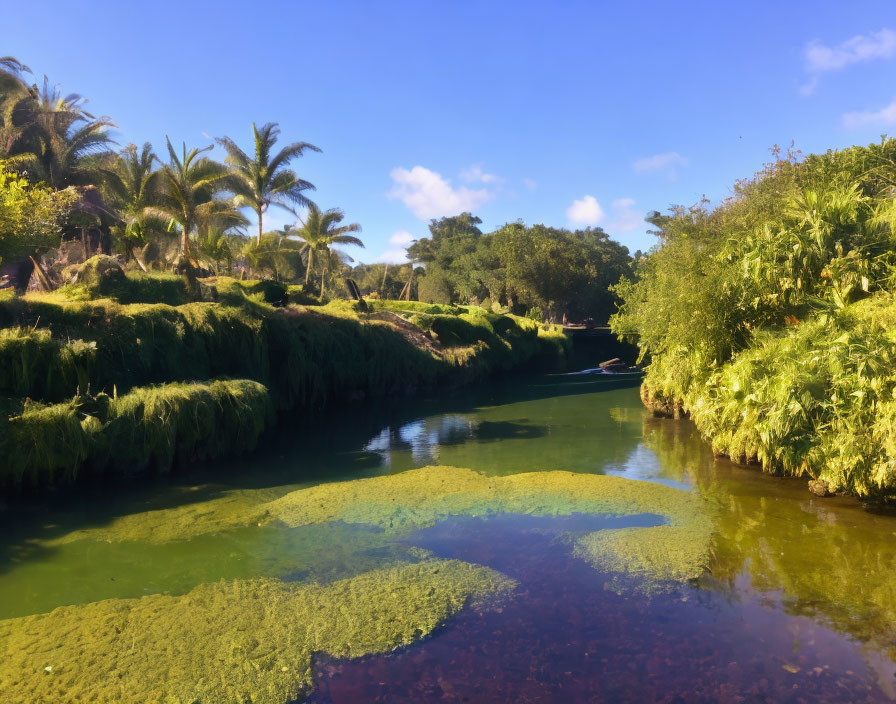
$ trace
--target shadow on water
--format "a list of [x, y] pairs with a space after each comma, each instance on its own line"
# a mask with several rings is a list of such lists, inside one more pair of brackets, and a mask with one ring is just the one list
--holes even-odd
[[723, 594], [684, 586], [647, 597], [614, 588], [619, 584], [571, 556], [565, 532], [655, 524], [656, 517], [565, 519], [501, 516], [493, 518], [454, 518], [419, 533], [409, 540], [442, 556], [488, 565], [520, 581], [517, 591], [500, 609], [480, 613], [466, 609], [433, 637], [395, 653], [345, 661], [322, 657], [315, 662], [316, 690], [309, 701], [318, 704], [345, 704], [359, 702], [712, 702], [729, 701], [772, 702], [881, 702], [889, 697], [853, 643], [809, 619], [788, 615], [756, 598], [729, 599]]
[[[476, 387], [456, 390], [446, 397], [402, 398], [332, 410], [324, 414], [285, 414], [275, 430], [265, 435], [259, 448], [248, 456], [182, 467], [178, 474], [141, 483], [65, 488], [37, 498], [0, 504], [0, 575], [31, 561], [50, 561], [59, 549], [44, 543], [77, 530], [105, 525], [120, 516], [210, 502], [243, 492], [258, 501], [274, 499], [292, 490], [324, 482], [369, 477], [439, 462], [439, 453], [432, 448], [490, 443], [496, 448], [506, 441], [536, 441], [550, 434], [550, 427], [524, 418], [500, 419], [479, 418], [483, 409], [498, 409], [519, 404], [530, 404], [616, 391], [632, 386], [632, 380], [603, 379], [571, 384], [563, 374], [533, 377], [512, 377]], [[626, 444], [633, 446], [638, 440], [633, 435]], [[439, 427], [434, 436], [428, 433], [434, 425]]]

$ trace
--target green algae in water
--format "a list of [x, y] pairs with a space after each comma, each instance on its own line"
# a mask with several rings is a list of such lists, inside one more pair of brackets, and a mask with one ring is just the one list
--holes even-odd
[[[450, 516], [463, 515], [481, 516], [496, 513], [514, 513], [547, 516], [580, 513], [616, 514], [655, 513], [668, 517], [669, 525], [661, 528], [606, 531], [579, 539], [576, 552], [596, 566], [656, 580], [689, 579], [698, 576], [707, 563], [712, 522], [703, 501], [694, 494], [662, 485], [617, 477], [557, 471], [490, 477], [471, 470], [451, 467], [428, 467], [393, 475], [325, 484], [293, 491], [271, 501], [254, 503], [248, 494], [219, 498], [220, 512], [204, 504], [123, 516], [106, 526], [65, 536], [63, 542], [81, 536], [110, 541], [139, 540], [150, 542], [190, 538], [236, 526], [281, 523], [292, 528], [337, 521], [376, 526], [398, 539]], [[642, 530], [652, 531], [639, 537]]]
[[114, 599], [78, 606], [60, 607], [50, 613], [0, 621], [0, 688], [9, 702], [104, 703], [131, 702], [167, 704], [283, 704], [307, 695], [311, 688], [311, 656], [318, 651], [342, 658], [385, 652], [410, 643], [431, 632], [467, 604], [480, 609], [513, 588], [514, 582], [489, 569], [454, 560], [433, 560], [418, 564], [377, 570], [330, 584], [292, 584], [273, 579], [240, 580], [202, 585], [182, 596], [151, 595], [138, 599]]
[[59, 606], [91, 602], [103, 599], [138, 597], [154, 593], [183, 594], [200, 584], [220, 580], [274, 577], [295, 581], [331, 582], [381, 568], [417, 562], [431, 556], [427, 551], [392, 539], [378, 528], [337, 522], [290, 528], [280, 525], [256, 526], [232, 529], [223, 533], [202, 535], [188, 541], [149, 543], [79, 540], [49, 551], [40, 560], [20, 559], [10, 569], [9, 579], [0, 579], [0, 619], [47, 612]]

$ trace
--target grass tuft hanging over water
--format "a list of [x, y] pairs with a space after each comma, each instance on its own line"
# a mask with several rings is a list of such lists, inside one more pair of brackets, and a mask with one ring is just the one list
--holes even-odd
[[[285, 291], [282, 286], [220, 278], [214, 281], [219, 302], [198, 301], [175, 306], [158, 303], [121, 303], [111, 299], [71, 300], [71, 290], [0, 299], [0, 363], [0, 398], [29, 400], [19, 412], [1, 414], [0, 443], [10, 458], [0, 480], [4, 488], [69, 482], [103, 470], [166, 471], [180, 458], [203, 458], [250, 450], [271, 420], [271, 410], [316, 409], [350, 400], [408, 394], [422, 388], [460, 385], [497, 372], [556, 362], [565, 352], [569, 342], [561, 329], [512, 316], [496, 315], [470, 306], [459, 312], [418, 313], [418, 306], [404, 302], [377, 302], [390, 307], [367, 315], [351, 303], [339, 300], [324, 306], [271, 306]], [[115, 286], [139, 288], [153, 277], [128, 275]], [[223, 378], [245, 381], [192, 383]]]

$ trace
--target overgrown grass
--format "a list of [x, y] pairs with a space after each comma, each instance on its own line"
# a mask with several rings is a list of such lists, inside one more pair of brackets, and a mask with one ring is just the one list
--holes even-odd
[[[350, 393], [379, 396], [393, 390], [441, 382], [460, 365], [479, 370], [508, 369], [562, 353], [567, 340], [561, 331], [542, 327], [526, 319], [484, 314], [433, 317], [428, 323], [448, 345], [470, 347], [469, 354], [445, 354], [440, 359], [408, 342], [389, 323], [360, 317], [348, 302], [335, 302], [320, 308], [291, 308], [279, 311], [259, 301], [258, 294], [238, 306], [198, 302], [176, 307], [146, 304], [121, 305], [109, 300], [76, 302], [54, 295], [36, 295], [0, 302], [0, 324], [16, 327], [0, 339], [0, 353], [11, 380], [0, 377], [0, 392], [58, 402], [89, 386], [94, 391], [126, 391], [134, 386], [226, 376], [253, 379], [270, 387], [276, 407], [286, 409], [301, 405], [319, 406]], [[22, 325], [41, 325], [40, 330], [22, 331]]]
[[85, 474], [96, 475], [108, 470], [130, 475], [144, 470], [168, 471], [178, 458], [202, 459], [247, 451], [253, 448], [264, 429], [274, 418], [268, 391], [263, 385], [247, 380], [220, 380], [207, 383], [173, 384], [135, 389], [124, 396], [113, 398], [106, 395], [76, 397], [67, 403], [48, 405], [27, 401], [19, 413], [0, 419], [0, 456], [5, 457], [0, 472], [0, 486], [11, 487], [48, 485], [73, 481]]
[[[5, 424], [0, 444], [6, 443], [10, 457], [5, 484], [43, 484], [75, 480], [81, 467], [168, 468], [178, 455], [205, 457], [217, 442], [223, 453], [249, 448], [266, 422], [267, 407], [315, 409], [352, 398], [403, 395], [423, 387], [460, 384], [493, 373], [558, 359], [568, 343], [563, 332], [525, 319], [500, 316], [477, 309], [455, 315], [413, 313], [404, 317], [418, 321], [417, 340], [394, 322], [360, 314], [352, 302], [335, 301], [325, 306], [276, 308], [264, 302], [265, 289], [232, 280], [216, 281], [232, 298], [226, 303], [194, 302], [179, 306], [159, 304], [122, 304], [109, 299], [71, 301], [66, 292], [0, 299], [0, 356], [0, 396], [33, 400]], [[265, 404], [230, 402], [220, 386], [201, 387], [188, 382], [222, 377], [246, 380], [229, 383], [227, 394], [236, 394], [234, 383], [264, 390]], [[107, 415], [83, 410], [87, 394], [114, 396]], [[420, 345], [423, 333], [430, 330], [445, 347]]]

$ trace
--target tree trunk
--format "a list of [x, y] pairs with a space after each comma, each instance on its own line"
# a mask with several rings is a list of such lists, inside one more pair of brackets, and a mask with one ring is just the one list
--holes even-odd
[[0, 275], [7, 274], [9, 283], [17, 294], [21, 294], [26, 291], [34, 270], [34, 265], [30, 257], [15, 261], [5, 260], [0, 268]]
[[322, 301], [324, 295], [325, 277], [329, 266], [325, 266], [322, 270], [321, 280], [320, 293], [320, 297]]
[[304, 283], [303, 291], [307, 292], [307, 288], [312, 267], [313, 249], [309, 248], [308, 253], [308, 258]]
[[257, 241], [259, 245], [261, 243], [263, 228], [263, 224], [262, 219], [263, 211], [261, 207], [258, 207], [256, 210], [258, 218], [258, 228]]
[[137, 248], [129, 248], [129, 254], [132, 259], [136, 262], [143, 272], [147, 272], [148, 270], [145, 264], [137, 254], [135, 250]]

